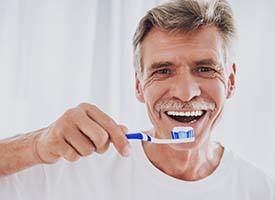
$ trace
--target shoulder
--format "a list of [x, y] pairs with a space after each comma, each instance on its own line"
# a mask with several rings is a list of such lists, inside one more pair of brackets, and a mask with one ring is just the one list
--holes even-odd
[[246, 160], [236, 153], [233, 152], [229, 150], [227, 150], [227, 154], [231, 154], [231, 162], [232, 181], [237, 185], [240, 187], [250, 191], [253, 193], [253, 196], [257, 196], [262, 197], [260, 196], [264, 194], [266, 196], [275, 198], [275, 181], [274, 177], [268, 174], [250, 162]]
[[250, 175], [256, 179], [256, 178], [260, 178], [261, 179], [269, 177], [268, 179], [270, 178], [272, 181], [272, 177], [270, 176], [261, 169], [256, 166], [256, 165], [249, 161], [245, 159], [241, 156], [233, 151], [227, 150], [230, 155], [231, 153], [232, 159], [232, 163], [236, 173], [241, 173], [238, 175], [243, 176], [241, 175], [245, 176]]

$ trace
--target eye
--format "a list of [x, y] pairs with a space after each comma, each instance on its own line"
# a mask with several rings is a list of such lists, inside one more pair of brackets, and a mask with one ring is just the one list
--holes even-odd
[[167, 74], [171, 74], [173, 72], [169, 69], [165, 68], [164, 69], [160, 69], [154, 72], [158, 74], [163, 74], [163, 75]]
[[207, 72], [215, 72], [215, 70], [209, 67], [203, 67], [205, 66], [201, 67], [197, 67], [195, 71], [198, 72], [204, 73]]
[[193, 72], [197, 73], [200, 76], [207, 78], [211, 78], [215, 77], [217, 71], [211, 67], [203, 66], [200, 66], [196, 67], [194, 70], [193, 68]]

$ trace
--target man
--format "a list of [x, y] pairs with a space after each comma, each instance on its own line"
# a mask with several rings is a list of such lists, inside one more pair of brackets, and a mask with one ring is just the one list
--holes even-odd
[[[235, 29], [231, 9], [225, 0], [210, 1], [190, 0], [178, 0], [153, 8], [141, 20], [136, 31], [133, 43], [136, 74], [136, 95], [138, 100], [146, 105], [153, 129], [144, 132], [158, 138], [168, 138], [174, 126], [190, 126], [194, 128], [195, 134], [195, 142], [183, 144], [172, 144], [162, 145], [134, 142], [130, 144], [125, 135], [127, 128], [118, 124], [94, 105], [83, 103], [78, 106], [67, 111], [55, 122], [48, 127], [28, 134], [1, 141], [1, 148], [0, 169], [2, 177], [0, 181], [0, 199], [128, 199], [240, 199], [244, 200], [253, 199], [275, 200], [275, 182], [259, 170], [237, 156], [219, 143], [211, 141], [211, 133], [222, 113], [225, 101], [233, 95], [235, 86], [236, 65], [232, 59], [232, 44], [235, 34]], [[88, 155], [77, 162], [70, 163], [59, 158], [64, 158], [69, 161], [75, 161]], [[114, 147], [109, 149], [110, 142]]]

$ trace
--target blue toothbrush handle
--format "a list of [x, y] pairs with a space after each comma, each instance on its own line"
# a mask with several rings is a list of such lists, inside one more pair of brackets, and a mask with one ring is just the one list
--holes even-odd
[[137, 139], [142, 140], [143, 139], [143, 135], [140, 133], [128, 133], [130, 134], [126, 134], [127, 139]]
[[145, 134], [141, 133], [129, 133], [127, 134], [126, 135], [127, 139], [134, 140], [140, 140], [147, 141], [151, 141], [152, 139], [151, 137]]

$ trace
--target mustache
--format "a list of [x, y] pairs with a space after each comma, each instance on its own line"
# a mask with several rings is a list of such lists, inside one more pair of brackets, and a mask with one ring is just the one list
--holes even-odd
[[165, 111], [171, 110], [176, 111], [187, 109], [194, 110], [209, 110], [213, 111], [214, 110], [216, 106], [214, 102], [210, 100], [201, 98], [196, 98], [188, 102], [183, 102], [180, 100], [164, 100], [160, 101], [155, 104], [155, 110], [160, 113], [160, 112]]

